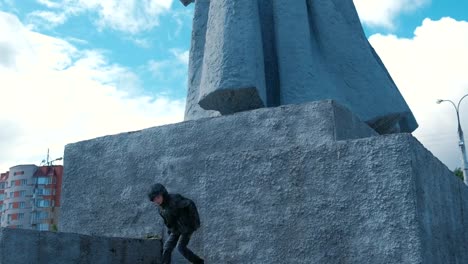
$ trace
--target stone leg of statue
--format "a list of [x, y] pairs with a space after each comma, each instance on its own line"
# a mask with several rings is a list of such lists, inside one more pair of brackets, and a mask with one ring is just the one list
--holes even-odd
[[199, 105], [206, 110], [215, 110], [224, 115], [266, 106], [266, 95], [263, 50], [258, 4], [256, 0], [219, 0], [210, 2], [206, 33], [201, 79], [199, 87]]

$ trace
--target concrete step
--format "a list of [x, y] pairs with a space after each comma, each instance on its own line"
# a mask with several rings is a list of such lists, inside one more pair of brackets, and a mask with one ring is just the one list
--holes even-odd
[[76, 263], [83, 264], [159, 264], [161, 259], [162, 241], [157, 239], [134, 239], [110, 237], [81, 235], [73, 233], [50, 232], [20, 229], [0, 228], [0, 263], [19, 264], [72, 264]]

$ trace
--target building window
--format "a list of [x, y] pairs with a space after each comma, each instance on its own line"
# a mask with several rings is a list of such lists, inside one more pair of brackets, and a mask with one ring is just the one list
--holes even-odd
[[27, 179], [23, 179], [20, 181], [20, 185], [27, 185]]
[[24, 175], [24, 171], [17, 171], [19, 172], [14, 172], [14, 176], [20, 175]]
[[5, 189], [6, 185], [5, 187], [5, 182], [0, 182], [0, 189]]
[[10, 222], [12, 220], [12, 216], [13, 215], [9, 214], [7, 216], [7, 221]]
[[19, 207], [20, 209], [24, 209], [26, 207], [26, 203], [24, 202], [19, 202]]
[[36, 205], [38, 207], [40, 207], [45, 208], [50, 207], [50, 200], [37, 200]]
[[36, 179], [36, 183], [39, 184], [43, 185], [50, 184], [51, 184], [51, 178], [49, 177], [39, 177], [37, 178]]
[[50, 195], [52, 194], [52, 190], [49, 188], [40, 188], [36, 190], [37, 194], [40, 195]]
[[18, 220], [20, 220], [24, 219], [24, 213], [18, 213]]
[[48, 231], [49, 229], [49, 224], [39, 224], [37, 227], [39, 231]]
[[9, 203], [8, 205], [8, 209], [12, 209], [13, 207], [13, 203]]
[[19, 192], [19, 196], [21, 197], [25, 197], [26, 195], [26, 190], [23, 190]]
[[1, 194], [0, 195], [0, 200], [3, 200], [5, 195], [3, 193]]
[[49, 214], [48, 212], [38, 211], [40, 212], [35, 212], [33, 215], [33, 219], [36, 220], [48, 219], [49, 218]]

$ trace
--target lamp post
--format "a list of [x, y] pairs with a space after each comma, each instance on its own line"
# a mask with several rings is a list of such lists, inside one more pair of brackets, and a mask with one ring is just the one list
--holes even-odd
[[466, 154], [466, 150], [463, 131], [461, 126], [460, 119], [459, 107], [462, 100], [468, 96], [468, 94], [465, 94], [459, 101], [457, 105], [452, 101], [450, 100], [437, 99], [436, 103], [439, 104], [443, 102], [450, 102], [454, 107], [456, 111], [458, 126], [459, 145], [462, 155], [462, 165], [464, 180], [465, 185], [468, 185], [468, 160]]
[[48, 162], [47, 165], [48, 166], [53, 166], [53, 162], [62, 160], [64, 158], [60, 157], [58, 158], [57, 158], [53, 160]]

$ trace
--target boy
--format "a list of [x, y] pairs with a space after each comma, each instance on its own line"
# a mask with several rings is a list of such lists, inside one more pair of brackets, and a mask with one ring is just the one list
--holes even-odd
[[170, 235], [163, 248], [162, 264], [171, 264], [171, 257], [173, 249], [177, 246], [180, 253], [188, 260], [192, 263], [199, 264], [204, 264], [204, 260], [199, 257], [190, 250], [187, 246], [193, 233], [199, 228], [200, 222], [198, 212], [194, 202], [190, 199], [186, 198], [179, 194], [170, 194], [162, 184], [157, 183], [151, 186], [151, 189], [148, 195], [149, 200], [159, 207], [159, 214], [160, 214], [169, 231]]

